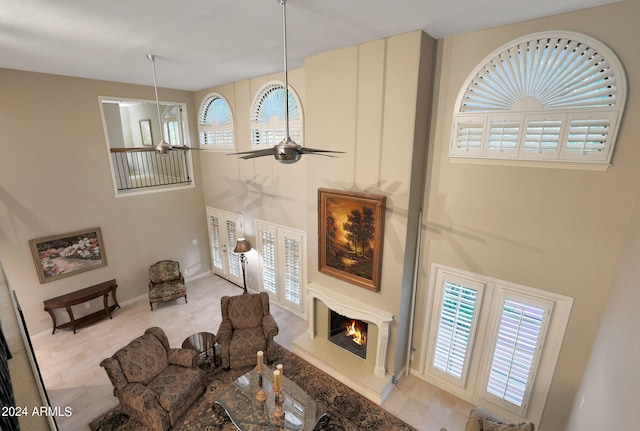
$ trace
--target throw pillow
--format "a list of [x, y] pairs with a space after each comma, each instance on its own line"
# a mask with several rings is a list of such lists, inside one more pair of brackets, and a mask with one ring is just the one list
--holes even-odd
[[534, 423], [507, 424], [490, 420], [486, 418], [482, 420], [482, 431], [534, 431]]

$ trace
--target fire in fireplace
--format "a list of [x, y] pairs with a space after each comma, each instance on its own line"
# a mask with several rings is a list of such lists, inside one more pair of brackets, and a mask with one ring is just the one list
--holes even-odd
[[366, 360], [366, 341], [368, 324], [366, 322], [344, 316], [330, 309], [330, 322], [329, 341], [350, 352]]

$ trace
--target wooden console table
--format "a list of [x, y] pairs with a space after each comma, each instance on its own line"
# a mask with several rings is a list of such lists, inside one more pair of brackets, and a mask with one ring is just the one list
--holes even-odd
[[[92, 323], [105, 317], [112, 318], [111, 313], [116, 308], [120, 308], [116, 298], [116, 292], [117, 284], [115, 279], [113, 279], [99, 284], [44, 301], [44, 310], [48, 312], [51, 317], [53, 324], [53, 335], [57, 329], [73, 329], [74, 335], [76, 332], [76, 328], [84, 324]], [[103, 297], [104, 309], [82, 317], [75, 320], [71, 306], [87, 302], [101, 296]], [[70, 318], [70, 322], [58, 325], [53, 309], [65, 308]], [[114, 304], [109, 307], [108, 298], [110, 291]]]

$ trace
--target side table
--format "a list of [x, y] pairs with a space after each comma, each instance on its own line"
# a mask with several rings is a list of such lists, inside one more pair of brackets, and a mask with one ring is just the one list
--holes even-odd
[[213, 362], [214, 366], [217, 367], [217, 361], [215, 348], [216, 340], [216, 335], [212, 333], [206, 332], [199, 332], [189, 336], [189, 337], [184, 340], [182, 344], [182, 348], [192, 349], [196, 351], [200, 354], [205, 353], [205, 355], [208, 359], [210, 349], [212, 350]]

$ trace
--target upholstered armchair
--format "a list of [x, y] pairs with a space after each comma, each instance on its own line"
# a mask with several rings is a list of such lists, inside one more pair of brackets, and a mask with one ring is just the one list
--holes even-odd
[[175, 424], [177, 420], [206, 389], [206, 374], [196, 366], [198, 353], [194, 350], [169, 347], [168, 340], [162, 328], [154, 327], [146, 330], [144, 334], [116, 352], [112, 357], [104, 359], [100, 364], [106, 371], [114, 387], [114, 396], [118, 398], [122, 411], [155, 431], [166, 431]]
[[276, 321], [270, 313], [269, 298], [266, 292], [255, 294], [246, 294], [235, 296], [225, 296], [221, 298], [221, 306], [222, 320], [216, 336], [217, 342], [220, 347], [222, 367], [227, 368], [234, 368], [256, 364], [256, 355], [257, 351], [263, 351], [267, 363], [274, 361], [274, 337], [279, 331]]
[[180, 272], [179, 263], [171, 260], [162, 260], [149, 267], [149, 291], [148, 293], [151, 310], [153, 311], [153, 303], [169, 301], [182, 297], [187, 301], [186, 289], [182, 273]]

